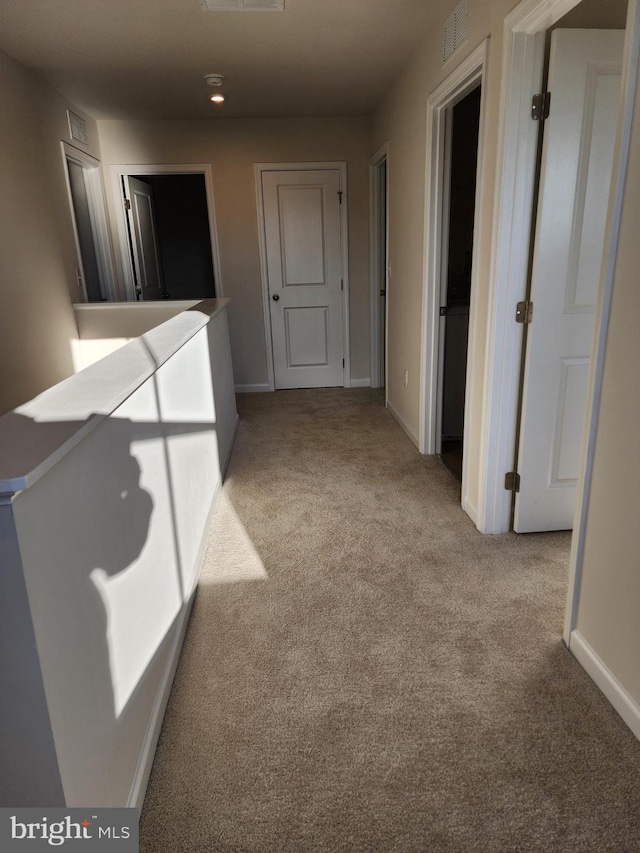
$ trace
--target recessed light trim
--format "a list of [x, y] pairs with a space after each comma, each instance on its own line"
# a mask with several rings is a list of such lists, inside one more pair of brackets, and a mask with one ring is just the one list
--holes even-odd
[[205, 80], [209, 86], [214, 87], [219, 87], [223, 85], [224, 79], [224, 75], [217, 73], [209, 73], [204, 76]]

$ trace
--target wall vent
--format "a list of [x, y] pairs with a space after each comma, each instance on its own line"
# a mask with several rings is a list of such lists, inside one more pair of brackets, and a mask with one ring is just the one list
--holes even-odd
[[67, 109], [68, 120], [71, 139], [75, 140], [86, 146], [88, 143], [88, 134], [86, 121], [81, 117]]
[[208, 11], [280, 11], [284, 10], [284, 4], [285, 0], [200, 0], [201, 9]]
[[468, 0], [460, 0], [454, 10], [445, 22], [443, 36], [443, 65], [447, 61], [460, 46], [467, 41], [468, 35], [468, 21], [469, 17]]

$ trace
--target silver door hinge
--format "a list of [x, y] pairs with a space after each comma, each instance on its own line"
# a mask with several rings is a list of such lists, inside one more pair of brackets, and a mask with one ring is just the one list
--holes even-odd
[[549, 117], [550, 107], [550, 92], [545, 92], [532, 96], [531, 117], [533, 121], [544, 121]]
[[515, 492], [520, 492], [520, 487], [521, 479], [519, 473], [515, 472], [508, 472], [505, 476], [505, 490]]
[[131, 208], [131, 203], [129, 199], [125, 198], [123, 201], [125, 210], [130, 210]]
[[533, 314], [533, 303], [530, 301], [526, 301], [522, 302], [518, 302], [517, 305], [516, 316], [515, 318], [517, 323], [524, 324], [528, 324], [532, 322]]
[[341, 190], [339, 191], [338, 192], [339, 200], [339, 204], [342, 205], [342, 201], [343, 191]]

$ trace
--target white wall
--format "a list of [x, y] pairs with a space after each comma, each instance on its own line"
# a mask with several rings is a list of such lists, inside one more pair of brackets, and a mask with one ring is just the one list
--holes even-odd
[[638, 282], [640, 259], [640, 84], [637, 89], [628, 169], [605, 358], [602, 392], [598, 417], [593, 473], [586, 526], [582, 578], [577, 611], [577, 631], [625, 689], [635, 703], [640, 706], [640, 572], [639, 567], [640, 537], [638, 484], [640, 480], [640, 455], [637, 449], [637, 425], [640, 421], [640, 384], [638, 380], [638, 366], [640, 362], [640, 289]]
[[[479, 245], [476, 299], [478, 325], [472, 357], [477, 370], [467, 386], [467, 394], [472, 394], [473, 420], [464, 426], [471, 436], [467, 487], [472, 505], [477, 503], [479, 445], [483, 386], [491, 239], [500, 85], [503, 19], [516, 3], [512, 0], [470, 0], [469, 39], [443, 67], [442, 62], [442, 27], [454, 4], [443, 4], [440, 19], [431, 30], [422, 47], [409, 63], [374, 113], [371, 151], [375, 150], [385, 141], [389, 141], [389, 198], [390, 210], [389, 259], [391, 270], [388, 298], [389, 324], [389, 370], [388, 393], [390, 403], [416, 436], [419, 432], [420, 408], [421, 332], [425, 211], [426, 110], [428, 95], [486, 38], [490, 36], [487, 75], [485, 81], [485, 118], [484, 161], [481, 165], [484, 181], [475, 227]], [[404, 388], [403, 378], [405, 370], [409, 370], [409, 384]]]
[[[71, 216], [66, 190], [60, 140], [69, 140], [66, 107], [83, 114], [6, 55], [0, 52], [0, 101], [2, 108], [0, 127], [0, 172], [3, 176], [0, 197], [0, 414], [10, 410], [73, 372], [70, 340], [77, 336], [70, 302], [83, 299], [75, 278], [76, 258]], [[88, 121], [89, 139], [88, 153], [99, 156], [96, 125], [85, 115]]]
[[[261, 384], [267, 382], [267, 370], [260, 271], [254, 164], [264, 162], [347, 161], [349, 200], [349, 249], [352, 377], [362, 379], [369, 378], [368, 185], [368, 164], [370, 140], [370, 120], [365, 117], [349, 118], [312, 118], [187, 121], [99, 121], [98, 126], [106, 179], [111, 165], [138, 164], [212, 164], [224, 296], [231, 298], [230, 323], [236, 384]], [[109, 197], [113, 224], [113, 198]]]
[[[515, 0], [469, 0], [469, 40], [442, 66], [442, 28], [455, 3], [443, 3], [440, 17], [418, 51], [376, 109], [373, 119], [371, 152], [376, 151], [385, 140], [390, 144], [390, 238], [389, 259], [392, 270], [388, 296], [389, 312], [389, 401], [413, 433], [418, 436], [420, 413], [420, 360], [425, 212], [426, 109], [428, 95], [486, 38], [490, 37], [487, 72], [484, 85], [485, 106], [483, 162], [481, 166], [484, 182], [475, 224], [478, 253], [476, 300], [476, 331], [471, 359], [474, 373], [468, 377], [467, 393], [471, 398], [471, 421], [464, 426], [469, 438], [467, 494], [471, 505], [478, 505], [480, 447], [485, 376], [486, 339], [488, 327], [488, 309], [498, 130], [504, 17], [518, 4]], [[625, 16], [626, 0], [586, 0], [585, 6], [568, 15], [566, 26], [594, 26], [597, 18], [600, 26], [618, 26]], [[409, 370], [409, 385], [404, 387], [404, 371]]]

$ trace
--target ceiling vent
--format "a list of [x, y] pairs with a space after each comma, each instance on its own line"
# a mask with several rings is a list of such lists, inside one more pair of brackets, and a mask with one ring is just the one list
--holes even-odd
[[71, 139], [79, 142], [84, 145], [88, 145], [88, 134], [86, 121], [81, 117], [67, 109], [67, 111], [70, 135]]
[[460, 0], [454, 10], [445, 22], [443, 36], [443, 65], [447, 61], [460, 46], [467, 41], [468, 35], [468, 23], [469, 17], [468, 0]]
[[284, 0], [200, 0], [201, 8], [207, 11], [280, 11], [284, 10]]

